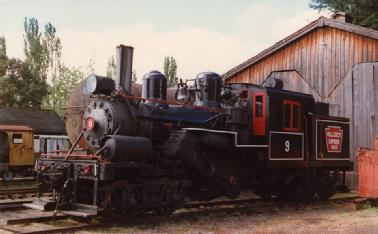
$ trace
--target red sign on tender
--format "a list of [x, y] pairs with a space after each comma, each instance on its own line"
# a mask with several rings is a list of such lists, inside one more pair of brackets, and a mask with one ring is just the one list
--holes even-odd
[[343, 130], [340, 128], [342, 127], [334, 126], [328, 126], [325, 130], [326, 137], [326, 141], [327, 151], [331, 153], [340, 153], [341, 151], [343, 136]]

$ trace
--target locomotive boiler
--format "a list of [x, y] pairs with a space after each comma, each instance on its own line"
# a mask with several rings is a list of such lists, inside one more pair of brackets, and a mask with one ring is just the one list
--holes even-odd
[[[86, 81], [84, 89], [89, 96], [82, 119], [82, 126], [72, 148], [64, 155], [45, 154], [37, 163], [40, 189], [51, 187], [60, 194], [53, 202], [55, 208], [72, 210], [89, 208], [95, 213], [127, 215], [136, 212], [154, 211], [160, 214], [168, 214], [181, 207], [185, 202], [209, 200], [220, 197], [237, 198], [241, 191], [249, 190], [264, 198], [275, 196], [285, 199], [310, 200], [316, 196], [326, 200], [335, 193], [337, 183], [341, 175], [352, 168], [349, 145], [349, 119], [329, 116], [329, 104], [316, 102], [311, 95], [284, 90], [279, 79], [269, 78], [264, 85], [244, 84], [224, 84], [220, 76], [212, 72], [199, 73], [193, 80], [180, 81], [175, 94], [176, 102], [167, 101], [167, 81], [164, 75], [156, 70], [144, 75], [142, 82], [142, 97], [132, 95], [131, 70], [133, 47], [119, 46], [117, 50], [117, 79], [92, 75]], [[73, 151], [80, 140], [85, 140], [86, 154]]]

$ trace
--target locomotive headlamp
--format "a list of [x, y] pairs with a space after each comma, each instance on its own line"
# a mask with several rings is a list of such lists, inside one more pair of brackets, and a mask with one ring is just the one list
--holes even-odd
[[85, 126], [86, 124], [86, 129], [89, 130], [93, 130], [95, 127], [95, 119], [93, 117], [89, 117], [86, 119], [86, 123]]
[[99, 94], [110, 95], [110, 94], [115, 88], [114, 80], [108, 77], [104, 77], [95, 75], [91, 75], [87, 78], [86, 83], [86, 91], [90, 94]]

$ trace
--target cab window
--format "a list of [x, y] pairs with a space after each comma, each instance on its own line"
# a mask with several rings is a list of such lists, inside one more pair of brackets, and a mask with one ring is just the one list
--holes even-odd
[[300, 129], [300, 103], [296, 101], [285, 100], [283, 104], [283, 130], [288, 131], [299, 131]]
[[258, 117], [262, 117], [263, 115], [263, 96], [261, 95], [257, 95], [259, 96], [255, 96], [255, 116]]
[[22, 134], [13, 134], [13, 144], [22, 144], [23, 142]]

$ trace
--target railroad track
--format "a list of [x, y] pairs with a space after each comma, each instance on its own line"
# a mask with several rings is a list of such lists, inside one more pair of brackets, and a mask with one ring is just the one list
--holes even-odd
[[13, 181], [7, 182], [6, 182], [2, 179], [0, 177], [0, 181], [3, 183], [12, 184], [25, 183], [34, 182], [37, 180], [33, 177], [21, 177], [19, 178], [15, 178], [11, 180]]
[[0, 196], [5, 196], [18, 195], [35, 194], [37, 193], [37, 189], [35, 188], [24, 188], [20, 189], [6, 189], [0, 190]]
[[[26, 189], [14, 189], [0, 190], [0, 211], [11, 210], [22, 209], [26, 209], [26, 207], [22, 204], [28, 203], [32, 203], [34, 198], [37, 196], [37, 189], [35, 188], [28, 188]], [[50, 191], [46, 193], [42, 193], [41, 196], [46, 197], [51, 196], [51, 195]]]
[[[327, 201], [315, 200], [310, 203], [295, 203], [297, 202], [288, 203], [277, 199], [265, 200], [258, 198], [249, 198], [233, 200], [223, 200], [207, 202], [189, 203], [175, 213], [171, 218], [179, 219], [183, 219], [201, 216], [205, 216], [214, 213], [220, 214], [225, 213], [249, 214], [251, 215], [274, 211], [278, 208], [280, 211], [287, 210], [296, 210], [308, 206], [313, 206], [319, 209], [325, 205], [340, 204], [349, 203], [359, 197], [352, 194], [352, 196], [334, 198]], [[30, 217], [30, 216], [8, 220], [6, 225], [0, 226], [0, 229], [16, 233], [53, 233], [72, 232], [84, 229], [107, 225], [104, 223], [91, 224], [88, 219], [80, 219], [80, 221], [69, 222], [63, 225], [59, 224], [50, 225], [51, 221], [58, 222], [62, 221], [64, 223], [67, 219], [72, 221], [68, 215], [63, 214], [59, 214], [55, 217], [50, 212], [43, 212], [42, 214]], [[153, 214], [145, 213], [129, 219], [130, 224], [135, 225], [145, 225], [146, 218], [147, 219], [152, 222], [160, 222], [165, 220], [167, 218], [151, 215]], [[38, 223], [42, 224], [41, 229], [27, 230], [22, 230], [22, 224], [26, 224], [30, 225], [32, 223]], [[16, 201], [13, 205], [17, 205]], [[47, 227], [44, 223], [48, 223]]]
[[357, 198], [358, 198], [357, 194], [356, 196], [340, 197], [336, 198], [332, 198], [326, 201], [314, 199], [312, 202], [308, 203], [289, 202], [280, 200], [278, 199], [274, 199], [264, 200], [260, 198], [250, 198], [231, 200], [224, 200], [204, 202], [189, 203], [184, 205], [184, 209], [199, 208], [209, 207], [224, 206], [232, 205], [255, 204], [261, 204], [262, 206], [270, 204], [274, 205], [278, 206], [276, 205], [290, 206], [294, 204], [304, 205], [309, 204], [317, 204], [336, 203], [340, 203], [352, 201]]

